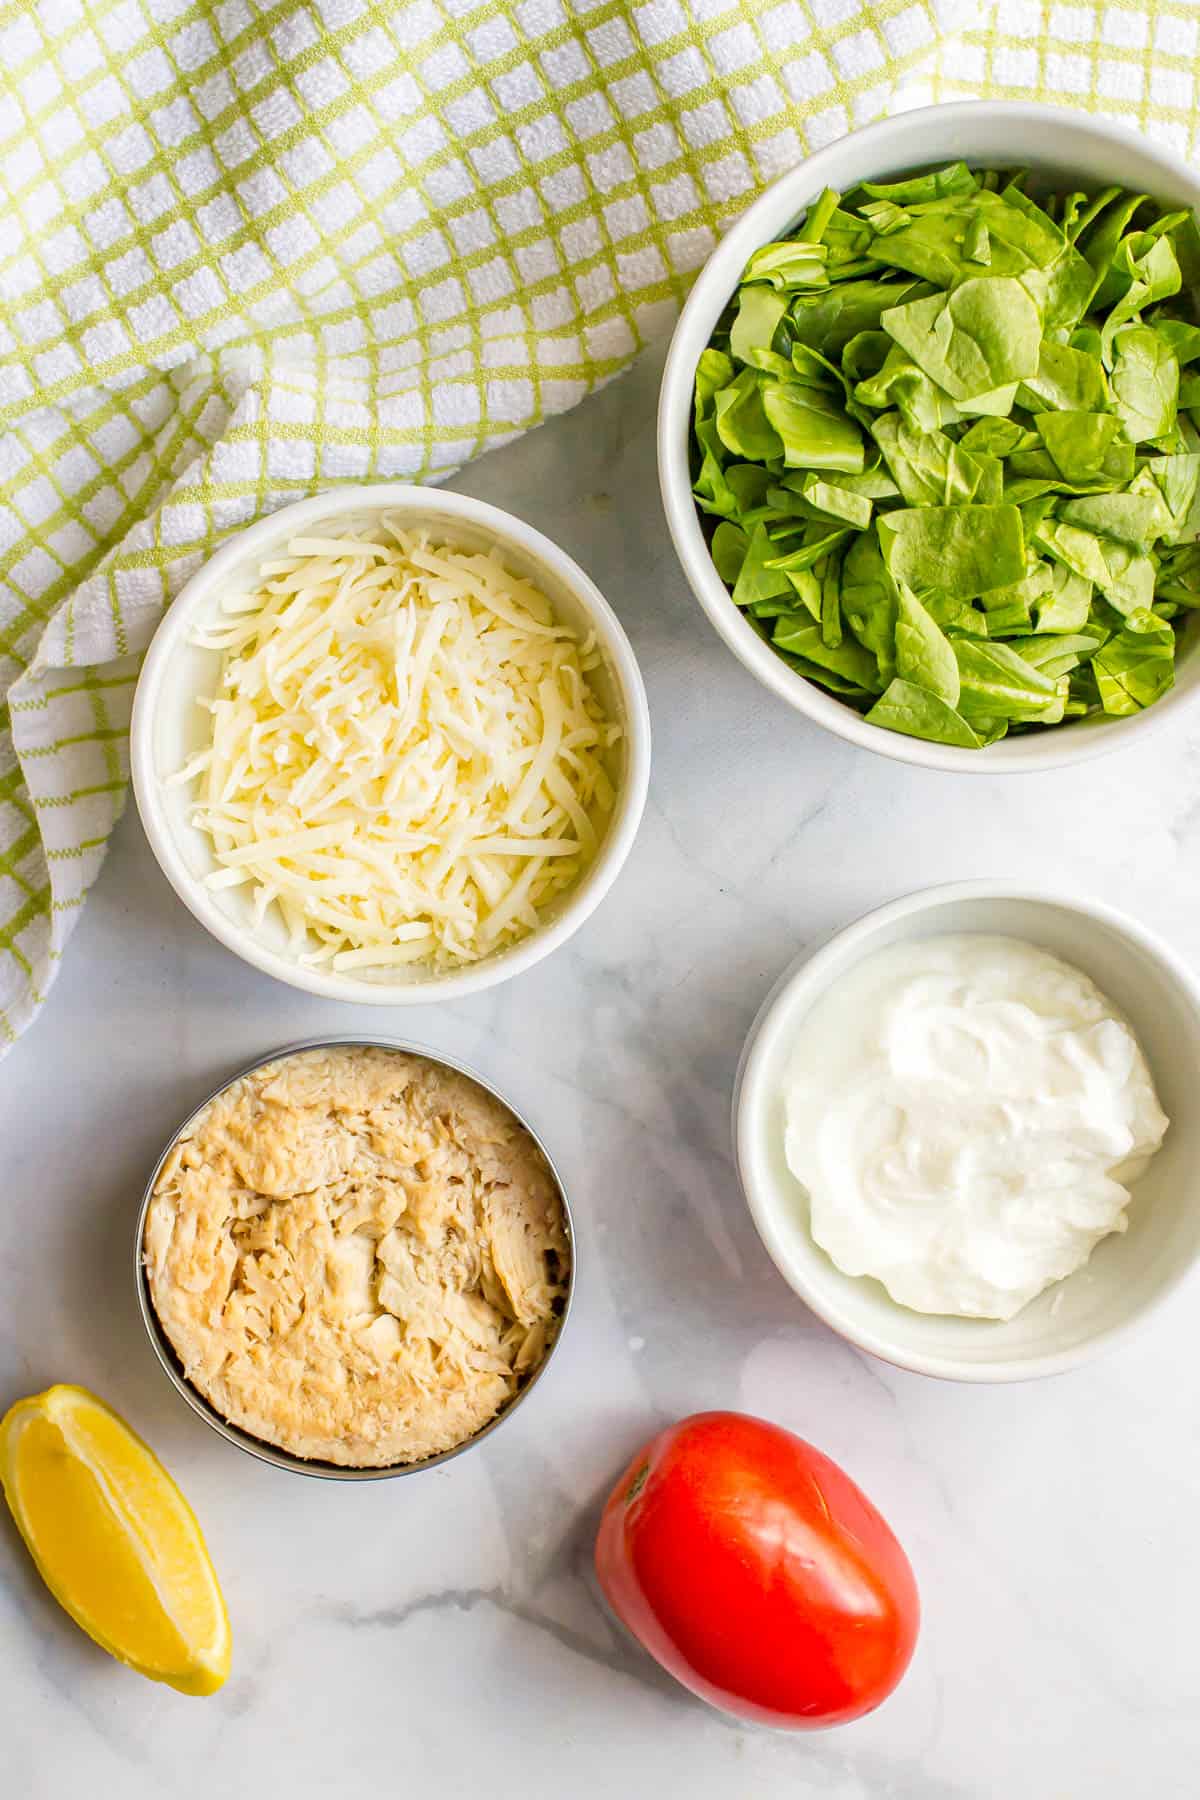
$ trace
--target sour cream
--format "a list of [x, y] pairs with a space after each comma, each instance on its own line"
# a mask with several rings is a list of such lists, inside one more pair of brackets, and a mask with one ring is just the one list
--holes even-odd
[[1160, 1145], [1167, 1127], [1144, 1056], [1127, 1022], [1086, 975], [1033, 945], [1009, 937], [963, 934], [899, 943], [874, 955], [836, 982], [809, 1012], [795, 1044], [785, 1084], [787, 1162], [809, 1197], [811, 1235], [845, 1274], [878, 1278], [896, 1302], [922, 1312], [1009, 1320], [1047, 1286], [1081, 1269], [1103, 1236], [1126, 1229], [1131, 1184]]

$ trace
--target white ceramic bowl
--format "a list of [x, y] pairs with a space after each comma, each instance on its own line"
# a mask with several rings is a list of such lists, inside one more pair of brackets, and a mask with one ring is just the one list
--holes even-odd
[[[151, 847], [178, 896], [215, 937], [249, 964], [295, 987], [329, 999], [394, 1006], [459, 998], [508, 979], [542, 959], [572, 935], [603, 899], [632, 847], [645, 802], [650, 764], [650, 722], [644, 687], [631, 646], [615, 613], [583, 570], [541, 533], [493, 506], [463, 495], [406, 483], [333, 490], [281, 509], [237, 534], [193, 577], [173, 602], [152, 641], [137, 685], [131, 727], [132, 777], [138, 808]], [[517, 944], [455, 971], [433, 974], [415, 967], [340, 974], [304, 965], [288, 950], [283, 924], [271, 917], [255, 928], [243, 889], [208, 890], [202, 880], [215, 866], [208, 839], [191, 824], [192, 789], [163, 782], [205, 743], [205, 718], [194, 697], [214, 691], [220, 656], [191, 643], [197, 628], [215, 620], [222, 595], [254, 583], [259, 565], [299, 532], [362, 520], [385, 510], [445, 532], [447, 539], [474, 550], [498, 546], [510, 568], [537, 583], [565, 622], [596, 637], [603, 663], [593, 678], [606, 710], [624, 726], [612, 769], [617, 801], [596, 857], [578, 884], [548, 910], [541, 926]]]
[[792, 669], [761, 639], [736, 607], [712, 564], [690, 488], [689, 435], [696, 365], [752, 251], [785, 233], [826, 186], [843, 191], [862, 179], [886, 179], [916, 168], [963, 159], [975, 165], [1022, 166], [1092, 191], [1114, 183], [1200, 210], [1200, 179], [1181, 158], [1116, 124], [1053, 107], [999, 102], [974, 102], [919, 109], [868, 126], [821, 150], [775, 182], [733, 227], [706, 263], [676, 326], [662, 380], [658, 424], [659, 473], [665, 512], [675, 548], [694, 594], [725, 642], [760, 681], [802, 713], [842, 737], [893, 759], [935, 768], [973, 772], [1026, 771], [1080, 761], [1129, 743], [1192, 699], [1200, 682], [1200, 624], [1193, 620], [1178, 658], [1176, 686], [1156, 704], [1131, 719], [1091, 719], [1014, 737], [977, 751], [927, 742], [877, 727]]
[[[888, 904], [836, 934], [823, 947], [792, 965], [768, 997], [748, 1038], [734, 1093], [734, 1131], [737, 1167], [759, 1234], [782, 1275], [812, 1310], [850, 1342], [893, 1364], [916, 1372], [966, 1381], [1007, 1381], [1057, 1373], [1109, 1348], [1164, 1300], [1200, 1258], [1200, 988], [1187, 968], [1144, 929], [1108, 907], [1001, 883], [971, 882], [932, 889]], [[809, 1235], [807, 1194], [785, 1163], [782, 1087], [801, 1020], [818, 997], [859, 960], [898, 942], [954, 932], [998, 933], [1027, 939], [1086, 972], [1128, 1018], [1148, 1059], [1170, 1127], [1163, 1146], [1133, 1189], [1127, 1233], [1103, 1239], [1084, 1268], [1043, 1294], [1007, 1323], [919, 1314], [895, 1303], [878, 1281], [844, 1275]]]

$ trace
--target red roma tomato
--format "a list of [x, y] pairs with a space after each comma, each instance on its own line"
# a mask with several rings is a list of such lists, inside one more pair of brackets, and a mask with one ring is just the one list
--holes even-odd
[[772, 1423], [738, 1413], [712, 1412], [692, 1416], [656, 1435], [631, 1461], [607, 1501], [596, 1544], [596, 1567], [602, 1588], [615, 1613], [662, 1666], [703, 1700], [743, 1718], [793, 1730], [846, 1723], [874, 1709], [894, 1690], [910, 1662], [918, 1631], [919, 1601], [911, 1564], [886, 1522], [852, 1480], [832, 1461], [799, 1437]]

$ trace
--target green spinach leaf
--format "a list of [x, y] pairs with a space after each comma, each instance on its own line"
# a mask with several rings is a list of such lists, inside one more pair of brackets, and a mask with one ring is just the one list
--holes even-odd
[[1178, 640], [1200, 608], [1200, 234], [1192, 214], [1125, 190], [1049, 192], [1022, 174], [955, 164], [817, 196], [794, 231], [755, 252], [696, 369], [690, 467], [716, 570], [755, 629], [795, 671], [882, 727], [971, 749], [1096, 712], [1125, 717], [1156, 701], [1172, 685]]
[[909, 508], [880, 515], [877, 525], [883, 557], [894, 580], [916, 590], [944, 586], [966, 599], [1022, 578], [1026, 568], [1021, 516], [1015, 505]]
[[981, 748], [984, 740], [955, 709], [927, 690], [897, 677], [892, 680], [880, 698], [866, 715], [868, 722], [906, 735], [965, 748]]

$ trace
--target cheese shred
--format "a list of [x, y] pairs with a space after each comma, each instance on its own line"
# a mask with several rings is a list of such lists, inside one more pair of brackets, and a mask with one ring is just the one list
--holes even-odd
[[622, 729], [606, 715], [589, 678], [601, 664], [596, 646], [557, 621], [546, 595], [507, 569], [499, 554], [455, 549], [386, 515], [344, 533], [296, 538], [261, 569], [258, 591], [230, 596], [220, 619], [194, 642], [223, 656], [217, 693], [200, 701], [211, 717], [210, 741], [170, 780], [196, 784], [193, 822], [212, 842], [211, 889], [246, 888], [256, 923], [275, 911], [299, 960], [349, 972], [423, 962], [436, 970], [469, 963], [527, 936], [550, 905], [574, 885], [594, 856], [615, 798], [609, 769]]

